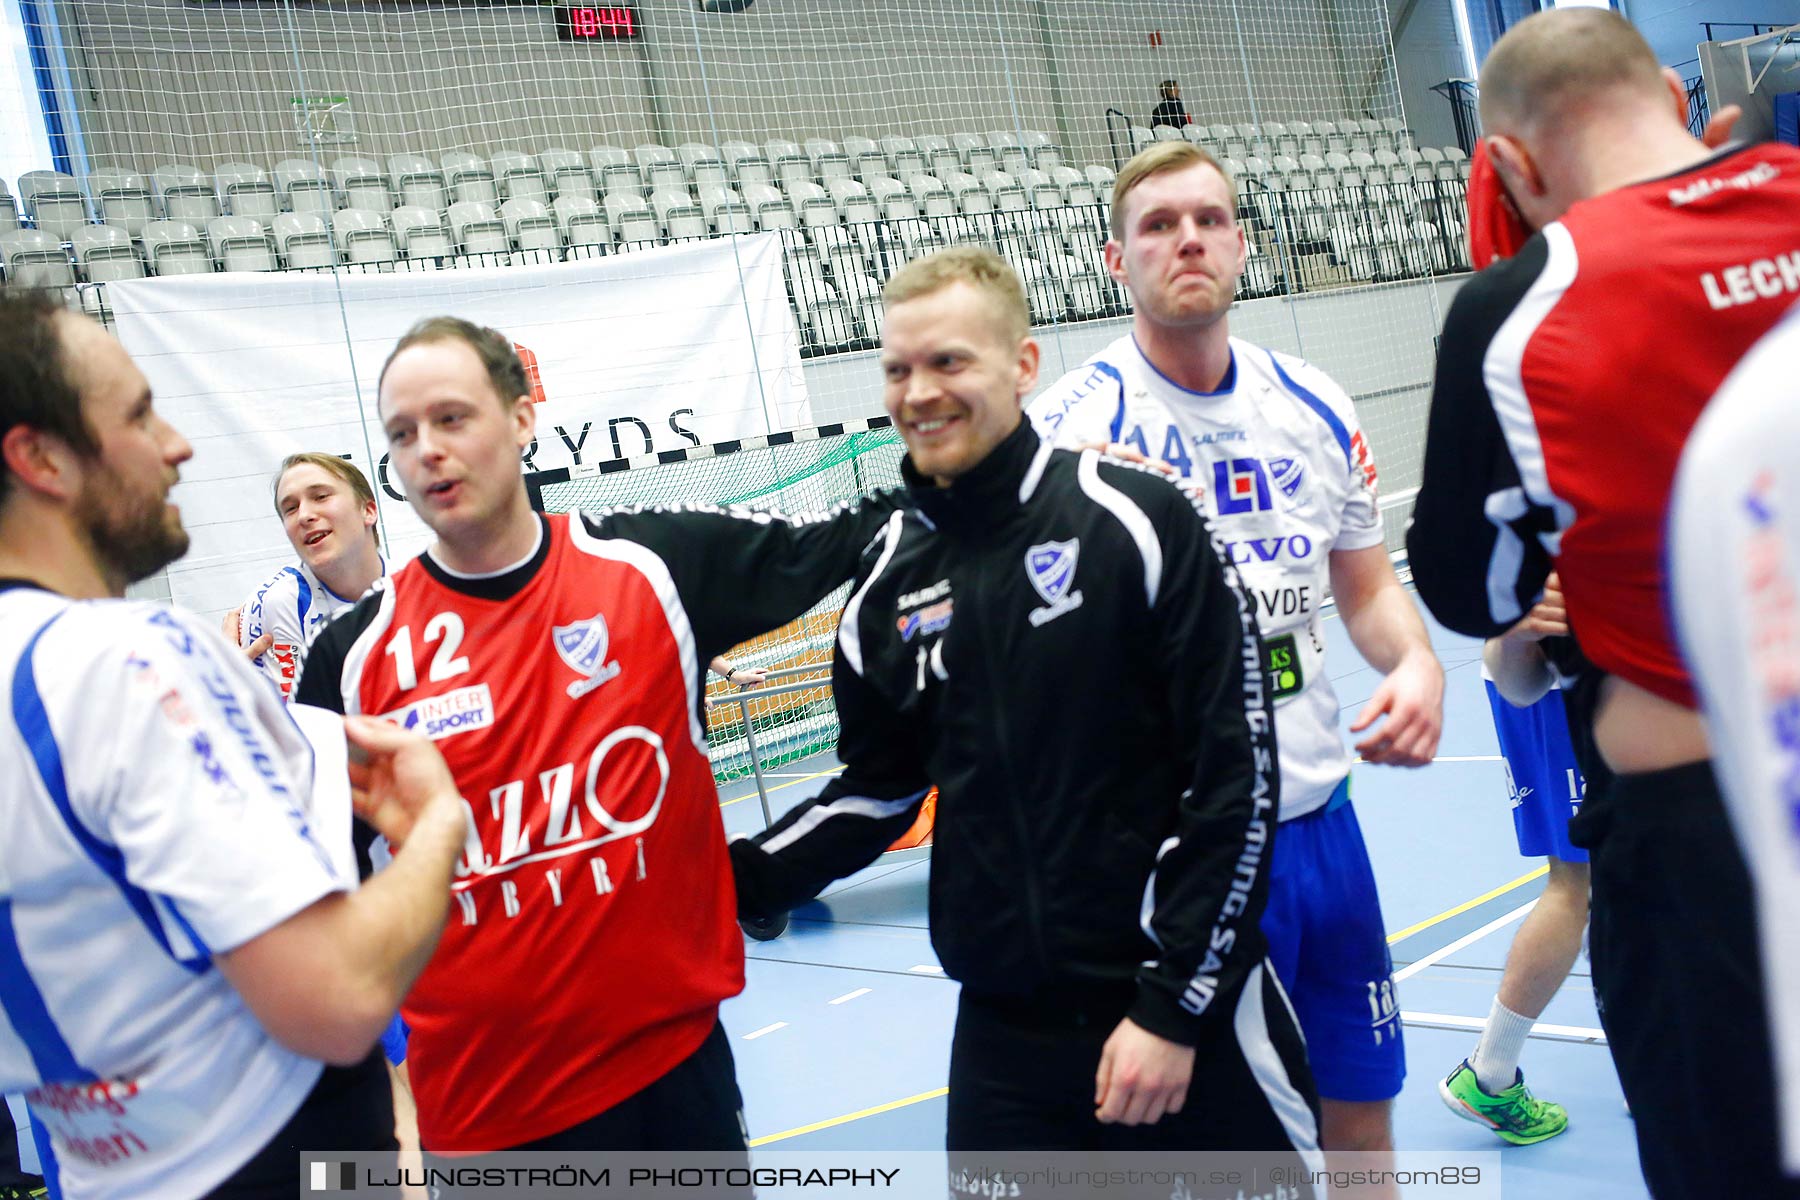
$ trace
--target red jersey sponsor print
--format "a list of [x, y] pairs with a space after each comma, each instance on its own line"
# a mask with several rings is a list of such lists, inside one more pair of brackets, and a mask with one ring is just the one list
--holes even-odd
[[449, 761], [471, 819], [468, 843], [455, 871], [453, 904], [442, 941], [405, 1005], [423, 1144], [437, 1151], [479, 1151], [511, 1146], [568, 1127], [629, 1097], [693, 1053], [712, 1027], [719, 1002], [743, 987], [743, 954], [716, 792], [688, 681], [699, 678], [692, 636], [661, 559], [636, 543], [596, 539], [564, 516], [551, 516], [547, 558], [524, 589], [505, 600], [483, 600], [443, 585], [416, 560], [395, 574], [381, 609], [348, 666], [343, 686], [363, 712], [388, 716], [431, 737]]

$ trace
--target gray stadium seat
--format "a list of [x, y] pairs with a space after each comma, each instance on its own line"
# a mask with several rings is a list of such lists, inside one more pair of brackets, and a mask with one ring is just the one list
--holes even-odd
[[315, 210], [277, 214], [272, 220], [271, 231], [281, 258], [289, 268], [321, 268], [335, 265], [337, 260], [333, 238], [321, 214]]
[[7, 280], [14, 286], [45, 288], [73, 288], [76, 282], [69, 257], [57, 235], [38, 229], [17, 229], [0, 234], [0, 264], [4, 265]]
[[611, 228], [595, 200], [591, 197], [574, 195], [559, 195], [552, 206], [565, 242], [572, 246], [611, 246], [613, 242]]
[[440, 157], [444, 181], [452, 203], [463, 202], [493, 205], [498, 202], [498, 190], [491, 165], [479, 155], [467, 152], [451, 152]]
[[408, 259], [443, 258], [453, 256], [457, 251], [439, 210], [423, 206], [403, 205], [393, 211], [391, 221], [397, 247]]
[[278, 266], [273, 247], [260, 221], [252, 216], [219, 216], [208, 223], [206, 233], [213, 257], [221, 270], [255, 272], [274, 271]]
[[140, 233], [151, 272], [156, 275], [208, 273], [214, 270], [214, 264], [208, 244], [192, 223], [180, 220], [165, 219], [148, 222]]
[[71, 243], [80, 274], [85, 282], [97, 284], [144, 277], [145, 272], [130, 235], [123, 227], [92, 225], [75, 230], [71, 236]]
[[590, 148], [588, 155], [593, 174], [603, 193], [622, 191], [640, 194], [644, 178], [628, 152], [618, 147], [603, 144]]
[[285, 208], [295, 212], [330, 212], [337, 208], [334, 188], [324, 171], [311, 159], [288, 159], [276, 164], [273, 174], [275, 186]]
[[192, 165], [171, 163], [157, 166], [151, 173], [152, 186], [164, 217], [169, 220], [185, 222], [200, 227], [221, 213], [215, 183]]
[[579, 151], [558, 147], [544, 149], [538, 153], [539, 166], [547, 180], [551, 194], [558, 199], [565, 196], [597, 202], [598, 194], [594, 177], [589, 168], [587, 159]]
[[685, 186], [687, 177], [679, 158], [673, 150], [656, 143], [643, 143], [633, 148], [633, 157], [645, 185], [652, 189], [667, 186]]
[[124, 230], [134, 238], [141, 232], [143, 225], [157, 217], [154, 193], [150, 181], [142, 175], [124, 172], [91, 172], [85, 180], [94, 211], [102, 223]]
[[515, 197], [501, 203], [499, 213], [510, 239], [519, 251], [544, 251], [561, 252], [563, 239], [556, 216], [542, 201], [527, 197]]
[[[346, 208], [331, 215], [330, 221], [333, 235], [340, 254], [351, 264], [363, 265], [391, 263], [398, 259], [398, 248], [381, 210], [358, 208]], [[387, 194], [384, 183], [381, 194]]]
[[698, 198], [706, 218], [718, 234], [747, 233], [755, 231], [755, 216], [737, 191], [722, 183], [704, 183], [697, 186]]
[[508, 253], [511, 248], [506, 226], [492, 204], [480, 201], [460, 201], [451, 205], [447, 215], [450, 228], [457, 245], [464, 254]]
[[682, 164], [688, 180], [695, 184], [727, 184], [730, 179], [730, 174], [721, 152], [709, 144], [697, 142], [687, 142], [676, 147], [677, 156]]
[[745, 141], [727, 141], [721, 147], [721, 153], [726, 163], [730, 178], [740, 185], [772, 183], [774, 177], [772, 168], [761, 148]]
[[393, 154], [388, 159], [389, 174], [398, 208], [424, 208], [440, 215], [449, 205], [443, 169], [426, 157], [412, 154]]
[[67, 239], [73, 231], [89, 222], [88, 209], [79, 185], [73, 176], [58, 171], [38, 170], [24, 173], [19, 178], [19, 193], [27, 215], [36, 229], [53, 236], [60, 242]]
[[657, 219], [669, 239], [688, 239], [708, 236], [711, 231], [703, 209], [684, 185], [664, 185], [653, 190], [650, 202]]
[[387, 175], [375, 160], [360, 157], [347, 156], [334, 159], [331, 165], [330, 174], [334, 185], [342, 198], [344, 208], [379, 213], [386, 213], [393, 206]]
[[280, 198], [268, 174], [262, 167], [250, 163], [230, 162], [221, 164], [214, 172], [221, 208], [227, 215], [262, 220], [270, 218], [282, 210]]
[[536, 156], [516, 149], [499, 151], [491, 156], [490, 165], [494, 173], [500, 196], [506, 200], [521, 199], [547, 204], [550, 198], [550, 189]]

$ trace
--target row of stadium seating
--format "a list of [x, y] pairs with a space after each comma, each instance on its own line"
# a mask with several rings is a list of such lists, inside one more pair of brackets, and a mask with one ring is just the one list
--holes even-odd
[[[401, 206], [388, 213], [363, 209], [281, 212], [268, 217], [216, 216], [202, 224], [163, 218], [122, 225], [79, 225], [67, 245], [47, 230], [19, 229], [0, 234], [0, 272], [49, 287], [157, 275], [379, 264], [408, 259], [639, 245], [773, 229], [803, 230], [808, 241], [826, 251], [853, 239], [867, 243], [880, 224], [992, 217], [998, 230], [1036, 227], [1092, 231], [1104, 239], [1106, 181], [1064, 169], [1072, 177], [1059, 186], [1044, 174], [1029, 194], [1010, 175], [958, 176], [951, 187], [927, 174], [908, 179], [832, 180], [829, 188], [808, 182], [787, 185], [701, 186], [697, 197], [685, 187], [661, 187], [646, 201], [632, 193], [608, 193], [603, 202], [565, 194], [550, 204], [520, 197], [495, 204], [455, 201], [444, 214], [422, 206]], [[1461, 182], [1453, 172], [1446, 177], [1421, 165], [1415, 174], [1367, 169], [1252, 162], [1232, 165], [1241, 180], [1240, 209], [1253, 239], [1290, 244], [1327, 241], [1332, 228], [1460, 227]]]
[[[81, 180], [57, 171], [30, 171], [18, 180], [24, 215], [32, 227], [65, 239], [88, 223], [123, 226], [136, 238], [148, 221], [172, 218], [201, 226], [218, 216], [252, 217], [265, 222], [279, 214], [422, 207], [447, 216], [454, 203], [498, 204], [503, 201], [635, 197], [660, 211], [657, 194], [755, 189], [763, 201], [771, 188], [784, 191], [796, 212], [823, 187], [841, 204], [849, 185], [859, 185], [884, 201], [881, 188], [906, 184], [920, 202], [925, 198], [912, 181], [923, 176], [959, 197], [985, 188], [1002, 207], [1045, 207], [1042, 196], [1060, 192], [1060, 203], [1087, 203], [1084, 185], [1101, 192], [1112, 184], [1110, 168], [1068, 166], [1045, 134], [979, 136], [848, 139], [844, 145], [825, 140], [728, 143], [721, 149], [694, 142], [673, 149], [648, 143], [629, 152], [609, 145], [588, 150], [508, 151], [486, 158], [467, 153], [446, 154], [435, 162], [420, 155], [391, 155], [385, 168], [370, 158], [341, 157], [327, 171], [310, 159], [286, 159], [269, 172], [254, 163], [225, 163], [209, 177], [189, 164], [164, 164], [147, 175], [96, 170]], [[1209, 145], [1235, 172], [1309, 177], [1284, 186], [1323, 187], [1325, 171], [1415, 171], [1423, 164], [1439, 172], [1461, 159], [1461, 151], [1393, 149], [1282, 153], [1291, 133], [1254, 144], [1271, 155], [1236, 153], [1243, 141]], [[0, 181], [0, 229], [20, 227], [20, 211]], [[1165, 125], [1156, 135], [1198, 137], [1199, 125], [1179, 131]], [[758, 201], [747, 195], [728, 202]]]
[[[151, 272], [274, 269], [279, 265], [322, 266], [338, 261], [375, 263], [396, 257], [498, 252], [675, 239], [780, 228], [829, 229], [875, 221], [1079, 208], [1103, 202], [1113, 182], [1111, 169], [1058, 167], [1048, 173], [1030, 167], [1015, 175], [997, 171], [974, 175], [844, 178], [744, 184], [661, 184], [646, 199], [635, 190], [609, 191], [600, 199], [565, 175], [556, 199], [454, 200], [441, 210], [427, 203], [385, 210], [358, 208], [281, 211], [271, 204], [228, 216], [159, 217], [144, 196], [128, 205], [115, 190], [100, 192], [106, 225], [66, 224], [75, 265], [128, 259], [126, 240], [136, 238]], [[1440, 181], [1457, 182], [1467, 170], [1467, 160], [1422, 158], [1411, 167], [1361, 152], [1224, 163], [1271, 233], [1275, 229], [1268, 192], [1307, 193], [1295, 208], [1338, 206], [1360, 197], [1406, 201]], [[54, 260], [58, 226], [53, 220], [9, 239], [1, 267], [23, 252]], [[34, 216], [45, 221], [46, 192], [34, 191]], [[213, 264], [187, 250], [203, 241]], [[129, 271], [128, 262], [102, 271]]]
[[[552, 225], [529, 224], [546, 210], [535, 202], [515, 201], [497, 228], [488, 215], [451, 227], [427, 209], [397, 210], [392, 225], [370, 212], [279, 214], [267, 228], [253, 218], [219, 217], [202, 230], [184, 222], [154, 221], [143, 227], [142, 248], [117, 226], [88, 226], [75, 231], [71, 252], [43, 231], [19, 230], [0, 235], [0, 261], [16, 283], [63, 289], [102, 316], [104, 287], [80, 287], [137, 277], [215, 271], [415, 271], [573, 260], [698, 239], [664, 236], [653, 224], [642, 238], [615, 239], [598, 210], [549, 209]], [[902, 262], [947, 244], [974, 241], [996, 246], [1022, 274], [1036, 321], [1083, 319], [1125, 313], [1126, 297], [1100, 267], [1108, 214], [1104, 203], [1047, 209], [896, 217], [856, 222], [779, 227], [789, 292], [808, 355], [871, 346], [880, 338], [879, 286]], [[1244, 298], [1417, 277], [1468, 268], [1461, 224], [1461, 184], [1433, 181], [1427, 184], [1326, 192], [1248, 190], [1240, 210], [1251, 249], [1239, 290]]]
[[1134, 124], [1129, 128], [1134, 151], [1142, 149], [1157, 140], [1189, 140], [1209, 145], [1218, 156], [1244, 159], [1253, 155], [1261, 157], [1364, 153], [1374, 153], [1382, 150], [1401, 155], [1418, 150], [1411, 131], [1399, 119], [1347, 118], [1340, 121], [1329, 120], [1307, 121], [1204, 125], [1195, 123], [1179, 127], [1164, 125], [1149, 127]]

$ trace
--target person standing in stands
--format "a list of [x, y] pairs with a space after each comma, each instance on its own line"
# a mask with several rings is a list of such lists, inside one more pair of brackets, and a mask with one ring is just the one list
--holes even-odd
[[1177, 81], [1168, 78], [1159, 85], [1161, 100], [1151, 114], [1150, 123], [1152, 128], [1161, 125], [1180, 127], [1189, 124], [1191, 120], [1180, 98], [1180, 87]]
[[1616, 778], [1586, 801], [1570, 837], [1590, 853], [1592, 972], [1612, 1055], [1637, 1125], [1641, 1165], [1658, 1198], [1800, 1194], [1781, 1174], [1757, 924], [1745, 863], [1726, 818], [1690, 676], [1673, 641], [1664, 601], [1665, 522], [1678, 458], [1697, 417], [1732, 368], [1800, 293], [1800, 150], [1771, 144], [1713, 150], [1687, 131], [1685, 91], [1628, 21], [1604, 9], [1561, 9], [1528, 16], [1497, 42], [1481, 72], [1482, 158], [1495, 209], [1514, 213], [1528, 235], [1513, 256], [1483, 270], [1458, 292], [1442, 332], [1423, 472], [1407, 546], [1420, 596], [1444, 625], [1472, 637], [1496, 637], [1527, 614], [1556, 570], [1573, 635], [1592, 664], [1564, 700]]

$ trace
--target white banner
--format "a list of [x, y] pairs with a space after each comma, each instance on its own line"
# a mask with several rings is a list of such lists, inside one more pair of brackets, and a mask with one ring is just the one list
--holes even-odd
[[496, 328], [513, 339], [540, 374], [537, 438], [523, 469], [547, 469], [764, 434], [811, 424], [794, 318], [786, 296], [778, 234], [720, 239], [564, 264], [385, 274], [215, 274], [112, 283], [106, 288], [118, 335], [151, 382], [159, 409], [195, 446], [174, 495], [193, 541], [189, 554], [167, 570], [171, 599], [201, 612], [221, 612], [238, 603], [293, 555], [272, 505], [273, 474], [284, 456], [301, 450], [349, 456], [377, 486], [384, 552], [392, 565], [427, 545], [430, 535], [403, 500], [398, 476], [389, 470], [375, 399], [379, 370], [399, 337], [422, 317], [448, 313]]

